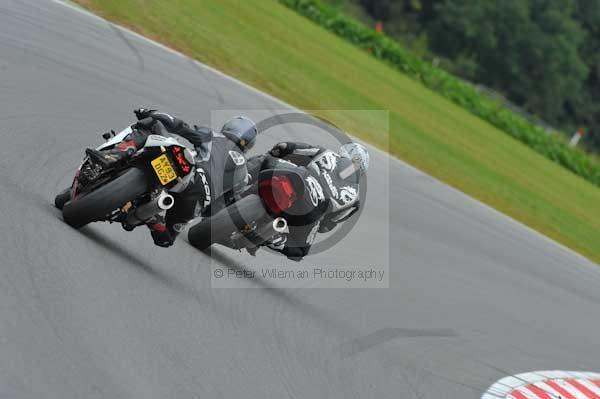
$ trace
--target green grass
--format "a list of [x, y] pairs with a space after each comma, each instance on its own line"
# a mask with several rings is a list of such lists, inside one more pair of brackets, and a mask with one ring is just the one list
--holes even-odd
[[[353, 134], [372, 143], [428, 173], [578, 251], [596, 262], [600, 262], [600, 189], [543, 157], [492, 126], [397, 71], [314, 24], [273, 0], [76, 0], [81, 4], [101, 15], [168, 45], [222, 71], [303, 109], [313, 110]], [[333, 109], [381, 109], [390, 111], [390, 134], [386, 135], [383, 124], [368, 117], [368, 113], [358, 113], [350, 118], [325, 111]]]

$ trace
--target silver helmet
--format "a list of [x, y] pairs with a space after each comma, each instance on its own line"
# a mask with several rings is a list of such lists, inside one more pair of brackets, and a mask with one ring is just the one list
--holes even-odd
[[241, 116], [236, 116], [225, 123], [221, 129], [221, 133], [228, 138], [236, 143], [239, 148], [244, 152], [245, 152], [253, 147], [258, 133], [256, 125], [251, 119]]

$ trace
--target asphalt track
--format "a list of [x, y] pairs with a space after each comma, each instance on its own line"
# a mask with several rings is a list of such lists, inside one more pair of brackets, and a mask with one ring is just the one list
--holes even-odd
[[[477, 398], [496, 380], [508, 374], [547, 369], [600, 371], [600, 267], [410, 167], [374, 151], [367, 203], [356, 229], [334, 249], [307, 259], [308, 264], [390, 263], [389, 289], [286, 289], [262, 278], [250, 281], [257, 289], [211, 289], [211, 259], [180, 240], [171, 251], [153, 247], [146, 231], [123, 232], [117, 225], [94, 225], [77, 232], [65, 225], [51, 203], [54, 194], [68, 183], [85, 147], [100, 143], [99, 132], [131, 123], [131, 109], [150, 104], [198, 123], [210, 124], [212, 109], [281, 109], [282, 105], [227, 78], [99, 20], [48, 0], [1, 0], [0, 11], [0, 398], [470, 398]], [[290, 126], [262, 136], [259, 151], [282, 139], [306, 140], [302, 127]], [[245, 265], [251, 257], [224, 250], [214, 252], [212, 262], [233, 268]], [[253, 264], [282, 262], [270, 254], [261, 253]]]

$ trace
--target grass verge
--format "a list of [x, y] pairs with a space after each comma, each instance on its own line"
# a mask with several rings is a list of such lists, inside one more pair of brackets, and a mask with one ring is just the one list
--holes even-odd
[[374, 121], [360, 118], [367, 113], [356, 113], [356, 118], [339, 120], [324, 110], [320, 115], [360, 138], [366, 140], [445, 182], [503, 212], [592, 259], [600, 263], [600, 189], [545, 158], [506, 134], [363, 51], [321, 28], [274, 0], [171, 0], [76, 0], [80, 4], [105, 17], [178, 50], [302, 109], [384, 109], [390, 111], [390, 136], [385, 138]]

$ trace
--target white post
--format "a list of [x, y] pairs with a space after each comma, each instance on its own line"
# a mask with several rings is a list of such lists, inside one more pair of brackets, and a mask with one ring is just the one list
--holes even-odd
[[579, 128], [572, 137], [569, 143], [570, 148], [571, 147], [575, 147], [578, 143], [583, 135], [583, 129]]

